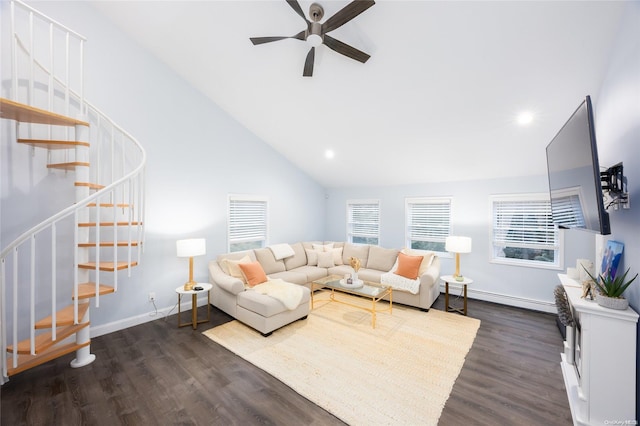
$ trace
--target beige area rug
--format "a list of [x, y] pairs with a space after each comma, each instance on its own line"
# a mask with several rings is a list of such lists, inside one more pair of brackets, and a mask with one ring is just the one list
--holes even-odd
[[356, 425], [436, 425], [480, 325], [479, 320], [431, 309], [428, 313], [402, 306], [393, 306], [393, 315], [378, 313], [376, 329], [371, 328], [370, 313], [340, 303], [318, 302], [306, 320], [298, 321], [278, 330], [266, 338], [238, 321], [233, 321], [206, 331], [205, 335], [290, 386], [294, 390], [349, 424]]

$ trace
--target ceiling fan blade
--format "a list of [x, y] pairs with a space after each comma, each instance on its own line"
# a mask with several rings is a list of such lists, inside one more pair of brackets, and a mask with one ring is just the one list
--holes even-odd
[[283, 36], [261, 37], [251, 37], [250, 39], [253, 44], [257, 45], [277, 41], [290, 38], [304, 41], [306, 32], [304, 30], [299, 33], [293, 36]]
[[295, 12], [299, 15], [307, 22], [309, 22], [304, 13], [298, 1], [296, 0], [286, 0], [289, 5], [293, 8]]
[[325, 34], [324, 37], [324, 44], [336, 52], [358, 61], [364, 63], [371, 57], [367, 54], [330, 36]]
[[314, 63], [315, 51], [315, 47], [312, 47], [309, 52], [306, 58], [304, 66], [303, 75], [305, 77], [311, 77], [313, 74]]
[[354, 0], [327, 20], [327, 21], [322, 24], [322, 32], [323, 34], [334, 30], [338, 28], [353, 19], [376, 3], [372, 0]]
[[250, 39], [253, 44], [256, 45], [272, 42], [289, 38], [291, 37], [285, 36], [276, 36], [274, 37], [251, 37]]

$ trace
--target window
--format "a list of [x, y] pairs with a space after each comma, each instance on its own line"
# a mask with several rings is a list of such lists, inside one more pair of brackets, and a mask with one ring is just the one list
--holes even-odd
[[407, 246], [413, 249], [428, 250], [445, 253], [445, 238], [451, 234], [451, 198], [408, 198], [405, 205], [406, 219], [406, 242]]
[[265, 247], [267, 238], [267, 200], [264, 198], [248, 196], [229, 196], [229, 203], [228, 232], [228, 246], [229, 252], [234, 252]]
[[493, 247], [492, 260], [496, 262], [553, 268], [561, 268], [560, 255], [560, 235], [552, 220], [551, 205], [547, 194], [531, 194], [529, 195], [503, 196], [493, 197], [493, 234], [492, 243]]
[[379, 200], [349, 200], [347, 203], [347, 241], [356, 244], [366, 244], [379, 245]]

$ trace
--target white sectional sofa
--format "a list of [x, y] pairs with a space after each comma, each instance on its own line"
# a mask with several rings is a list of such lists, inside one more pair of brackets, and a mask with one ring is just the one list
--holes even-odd
[[[280, 302], [265, 295], [251, 294], [256, 292], [247, 291], [241, 277], [235, 276], [229, 271], [228, 262], [243, 259], [253, 262], [258, 261], [269, 278], [277, 278], [309, 288], [312, 281], [334, 274], [343, 276], [354, 271], [349, 264], [350, 257], [360, 258], [361, 266], [358, 275], [360, 279], [380, 283], [382, 275], [389, 272], [395, 266], [399, 250], [370, 245], [357, 245], [340, 242], [323, 242], [315, 241], [290, 244], [293, 254], [278, 260], [270, 247], [265, 248], [219, 255], [216, 260], [209, 261], [209, 273], [212, 290], [212, 304], [237, 319], [266, 335], [272, 331], [295, 320], [305, 318], [308, 313], [309, 290], [307, 290], [299, 307], [295, 310], [287, 310]], [[440, 260], [433, 252], [416, 253], [412, 251], [412, 255], [420, 254], [425, 256], [419, 275], [419, 289], [416, 294], [395, 288], [393, 294], [393, 302], [428, 310], [439, 296], [439, 286]]]

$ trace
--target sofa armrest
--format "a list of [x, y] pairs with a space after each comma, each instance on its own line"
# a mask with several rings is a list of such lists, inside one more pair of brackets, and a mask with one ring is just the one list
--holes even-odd
[[430, 288], [438, 282], [440, 273], [440, 261], [438, 257], [434, 257], [432, 263], [426, 271], [420, 276], [421, 286], [422, 287]]
[[245, 290], [244, 283], [238, 278], [229, 275], [224, 272], [220, 267], [217, 261], [213, 260], [209, 262], [209, 270], [210, 282], [216, 285], [230, 293], [235, 295]]

